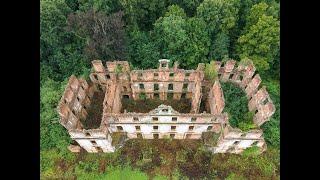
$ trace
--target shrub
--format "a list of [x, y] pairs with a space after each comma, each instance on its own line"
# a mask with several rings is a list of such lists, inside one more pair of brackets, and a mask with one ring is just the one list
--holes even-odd
[[237, 127], [244, 130], [247, 130], [253, 127], [251, 125], [252, 123], [252, 113], [249, 113], [248, 106], [248, 101], [245, 92], [239, 87], [230, 82], [223, 83], [222, 81], [221, 86], [223, 90], [225, 101], [225, 111], [228, 112], [230, 125], [233, 127]]

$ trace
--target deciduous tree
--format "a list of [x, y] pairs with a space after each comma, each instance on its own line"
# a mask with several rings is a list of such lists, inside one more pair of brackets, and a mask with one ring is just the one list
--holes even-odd
[[280, 40], [279, 39], [280, 27], [280, 23], [275, 17], [267, 15], [267, 11], [266, 10], [268, 6], [264, 3], [260, 3], [253, 6], [249, 15], [247, 18], [247, 24], [245, 28], [244, 34], [239, 37], [237, 47], [237, 51], [239, 54], [240, 58], [246, 58], [252, 59], [257, 69], [262, 72], [269, 69], [271, 64], [274, 62], [277, 55], [279, 51]]
[[68, 20], [68, 30], [72, 32], [77, 36], [85, 40], [86, 42], [85, 52], [90, 62], [92, 59], [111, 60], [119, 60], [126, 59], [126, 40], [124, 28], [124, 22], [122, 21], [123, 13], [122, 11], [117, 12], [112, 14], [108, 16], [101, 12], [97, 12], [92, 9], [86, 12], [82, 12], [75, 14], [73, 13], [69, 15]]

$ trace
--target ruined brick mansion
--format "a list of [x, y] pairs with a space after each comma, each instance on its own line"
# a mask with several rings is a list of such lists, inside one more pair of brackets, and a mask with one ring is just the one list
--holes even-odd
[[[240, 153], [245, 149], [252, 146], [258, 146], [262, 153], [267, 147], [263, 136], [263, 132], [259, 127], [269, 119], [276, 110], [265, 87], [260, 85], [261, 81], [259, 74], [255, 74], [255, 68], [252, 63], [242, 64], [232, 60], [226, 61], [225, 63], [215, 62], [215, 67], [218, 73], [217, 79], [213, 82], [204, 79], [204, 64], [199, 64], [196, 70], [189, 70], [179, 69], [178, 63], [174, 63], [173, 67], [169, 67], [169, 59], [160, 59], [158, 69], [138, 70], [131, 70], [127, 61], [119, 61], [107, 62], [105, 67], [100, 60], [91, 61], [93, 66], [89, 81], [71, 75], [58, 107], [58, 112], [60, 116], [60, 122], [66, 129], [75, 143], [68, 148], [73, 152], [79, 152], [81, 147], [88, 152], [114, 152], [118, 147], [113, 144], [113, 133], [123, 132], [127, 139], [137, 138], [150, 139], [166, 138], [181, 139], [201, 139], [204, 133], [211, 132], [218, 135], [216, 144], [207, 148], [214, 153]], [[249, 101], [248, 109], [255, 113], [253, 120], [258, 128], [244, 133], [240, 129], [229, 126], [228, 113], [224, 112], [224, 94], [219, 82], [230, 81], [244, 90]], [[137, 112], [124, 109], [123, 99], [137, 101], [141, 98], [163, 101], [186, 99], [190, 101], [190, 110], [186, 113], [179, 112], [171, 106], [162, 104], [147, 112]], [[98, 109], [98, 116], [93, 119], [88, 116], [93, 109]], [[202, 103], [207, 108], [201, 109]]]

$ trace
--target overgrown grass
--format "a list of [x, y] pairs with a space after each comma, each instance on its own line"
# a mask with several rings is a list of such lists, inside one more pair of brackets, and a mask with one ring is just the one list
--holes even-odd
[[279, 167], [280, 163], [279, 150], [274, 148], [270, 148], [264, 153], [257, 155], [255, 148], [247, 149], [242, 155], [230, 154], [213, 154], [207, 151], [199, 140], [178, 140], [164, 139], [156, 140], [134, 139], [126, 142], [125, 146], [114, 153], [105, 154], [105, 153], [84, 153], [73, 154], [69, 152], [65, 154], [59, 153], [56, 149], [41, 151], [41, 175], [42, 179], [58, 178], [81, 179], [189, 179], [231, 179], [237, 177], [246, 177], [246, 179], [279, 179]]

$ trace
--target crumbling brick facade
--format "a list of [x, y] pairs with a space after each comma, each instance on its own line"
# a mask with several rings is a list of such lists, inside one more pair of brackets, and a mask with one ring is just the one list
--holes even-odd
[[[158, 69], [140, 70], [130, 70], [129, 62], [123, 61], [107, 62], [105, 67], [99, 59], [92, 61], [92, 72], [88, 81], [71, 76], [65, 90], [58, 107], [60, 122], [68, 131], [72, 139], [77, 142], [78, 146], [72, 145], [68, 148], [73, 152], [80, 152], [79, 145], [88, 152], [112, 152], [116, 150], [112, 143], [112, 133], [119, 132], [125, 133], [128, 139], [137, 138], [153, 139], [158, 138], [191, 139], [202, 139], [202, 133], [210, 131], [219, 134], [218, 144], [210, 149], [215, 153], [240, 153], [245, 149], [254, 145], [259, 146], [262, 152], [266, 147], [261, 128], [247, 132], [243, 132], [239, 129], [233, 128], [229, 125], [228, 114], [223, 111], [225, 103], [223, 93], [219, 81], [229, 81], [241, 87], [246, 93], [249, 102], [248, 106], [250, 111], [255, 111], [253, 122], [259, 126], [270, 119], [275, 110], [274, 106], [265, 87], [259, 88], [261, 81], [260, 76], [255, 73], [255, 69], [252, 63], [236, 65], [236, 61], [230, 60], [225, 63], [216, 62], [215, 66], [218, 73], [218, 78], [212, 85], [204, 80], [204, 64], [199, 64], [197, 70], [189, 70], [179, 69], [176, 61], [171, 69], [169, 65], [169, 59], [160, 59]], [[181, 113], [169, 106], [163, 104], [147, 113], [121, 111], [123, 98], [137, 100], [143, 98], [166, 100], [175, 99], [189, 99], [191, 103], [190, 113]], [[103, 104], [99, 105], [103, 110], [99, 128], [85, 128], [82, 122], [86, 122], [92, 99], [96, 91], [104, 94]], [[200, 104], [203, 96], [207, 96], [206, 103], [209, 107], [207, 111], [200, 112]], [[208, 89], [205, 94], [203, 88]]]

